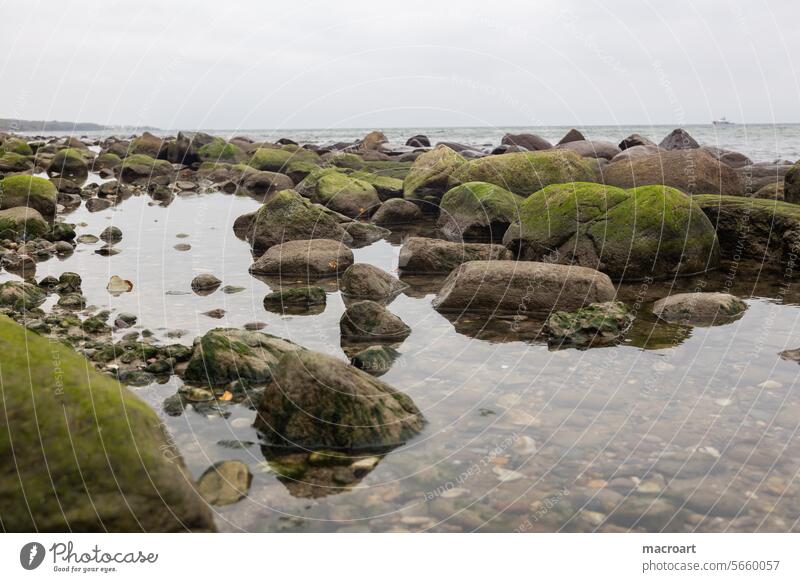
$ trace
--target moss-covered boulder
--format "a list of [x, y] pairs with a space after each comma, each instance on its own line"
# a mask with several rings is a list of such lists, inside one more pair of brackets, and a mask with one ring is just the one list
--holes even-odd
[[198, 158], [202, 161], [236, 163], [246, 160], [247, 156], [243, 150], [234, 144], [230, 143], [219, 137], [215, 137], [212, 142], [200, 147], [197, 152]]
[[549, 342], [552, 347], [571, 347], [584, 348], [607, 345], [617, 342], [631, 326], [634, 316], [624, 303], [617, 301], [610, 301], [602, 303], [595, 303], [573, 312], [563, 311], [554, 312], [549, 316], [545, 325], [545, 330], [548, 335]]
[[287, 174], [297, 183], [323, 162], [317, 153], [310, 150], [293, 146], [285, 146], [280, 148], [259, 148], [253, 152], [247, 162], [250, 166], [259, 170], [277, 172]]
[[34, 152], [30, 146], [25, 140], [19, 138], [11, 137], [4, 140], [0, 144], [0, 154], [12, 153], [23, 156], [32, 156]]
[[164, 178], [168, 182], [174, 171], [172, 164], [165, 160], [159, 160], [143, 154], [134, 154], [125, 158], [119, 168], [120, 180], [126, 183], [141, 184], [146, 184], [153, 182], [159, 183], [165, 181]]
[[301, 287], [293, 287], [274, 291], [266, 295], [263, 302], [266, 310], [279, 313], [302, 314], [302, 313], [313, 314], [320, 313], [324, 308], [326, 304], [326, 292], [322, 287], [316, 286], [305, 286]]
[[520, 196], [527, 196], [549, 185], [576, 182], [592, 182], [595, 178], [592, 167], [575, 152], [563, 150], [547, 150], [532, 152], [519, 152], [492, 156], [471, 160], [454, 171], [450, 177], [450, 187], [470, 182], [484, 182], [494, 184]]
[[782, 269], [785, 277], [794, 278], [798, 276], [797, 259], [800, 254], [800, 206], [786, 202], [734, 196], [698, 195], [692, 198], [708, 217], [716, 230], [720, 245], [723, 259], [739, 261], [743, 258], [756, 260], [761, 264], [763, 269]]
[[48, 180], [43, 178], [24, 175], [8, 176], [0, 182], [0, 209], [6, 209], [25, 206], [35, 209], [47, 220], [51, 220], [55, 217], [57, 201], [57, 191], [54, 185]]
[[46, 296], [45, 292], [35, 285], [26, 282], [14, 281], [8, 281], [0, 285], [0, 307], [7, 307], [19, 311], [35, 308], [44, 303]]
[[357, 352], [351, 357], [351, 364], [357, 368], [362, 370], [374, 376], [380, 376], [389, 371], [394, 363], [400, 355], [400, 352], [391, 346], [373, 345]]
[[370, 215], [377, 209], [381, 202], [376, 190], [371, 184], [331, 168], [327, 168], [313, 171], [297, 187], [297, 191], [315, 202], [351, 218]]
[[718, 160], [702, 149], [679, 149], [623, 159], [613, 162], [602, 169], [602, 179], [606, 184], [622, 188], [629, 188], [645, 185], [667, 185], [689, 194], [702, 194], [706, 193], [743, 196], [745, 192], [741, 179], [734, 169]]
[[302, 349], [300, 346], [278, 337], [258, 332], [229, 328], [214, 328], [195, 341], [191, 358], [186, 368], [185, 377], [186, 382], [208, 385], [220, 385], [239, 380], [253, 384], [263, 384], [271, 378], [274, 367], [283, 354], [288, 352]]
[[627, 190], [591, 183], [576, 183], [550, 186], [530, 196], [520, 207], [519, 218], [506, 232], [504, 242], [520, 259], [579, 265], [597, 269], [616, 279], [634, 280], [650, 277], [656, 278], [697, 273], [718, 267], [720, 255], [714, 227], [690, 197], [676, 189], [662, 186], [644, 186]]
[[395, 198], [401, 198], [403, 195], [403, 180], [388, 176], [376, 174], [372, 172], [362, 171], [350, 172], [350, 177], [363, 181], [373, 186], [382, 201], [384, 201]]
[[0, 210], [0, 239], [6, 238], [13, 239], [18, 236], [24, 236], [31, 238], [42, 236], [49, 231], [50, 227], [39, 212], [35, 209], [23, 206], [4, 210]]
[[264, 391], [262, 400], [259, 405], [255, 425], [267, 443], [281, 447], [306, 450], [358, 450], [385, 449], [399, 446], [418, 434], [424, 426], [423, 415], [408, 396], [366, 373], [330, 356], [306, 350], [286, 354], [278, 364], [273, 380]]
[[474, 239], [500, 241], [511, 223], [517, 220], [520, 206], [525, 199], [497, 185], [481, 182], [469, 182], [451, 189], [441, 199], [438, 226], [450, 240]]
[[381, 304], [371, 300], [363, 300], [352, 304], [346, 309], [340, 319], [340, 329], [342, 341], [351, 343], [358, 342], [379, 343], [384, 341], [393, 342], [403, 341], [411, 333], [411, 329], [397, 316], [392, 313]]
[[406, 199], [426, 202], [437, 204], [441, 197], [448, 188], [450, 175], [467, 162], [459, 153], [441, 144], [434, 149], [424, 153], [415, 160], [404, 179], [403, 188], [403, 195]]
[[255, 214], [248, 218], [246, 226], [241, 224], [242, 229], [246, 227], [246, 237], [256, 253], [262, 253], [272, 246], [289, 241], [319, 238], [331, 239], [349, 244], [352, 240], [339, 223], [326, 209], [309, 201], [293, 190], [283, 190], [272, 195]]
[[152, 409], [115, 381], [94, 371], [92, 365], [68, 348], [26, 331], [6, 318], [0, 316], [0, 352], [4, 356], [0, 372], [3, 397], [0, 401], [0, 463], [4, 477], [0, 482], [0, 513], [5, 531], [124, 532], [209, 531], [214, 529], [213, 519], [206, 504], [194, 489], [180, 457]]
[[783, 184], [783, 188], [784, 200], [791, 203], [800, 204], [800, 162], [793, 165], [785, 174]]
[[75, 182], [81, 183], [87, 179], [89, 170], [83, 151], [71, 148], [67, 148], [57, 152], [53, 158], [49, 166], [47, 171], [50, 176], [57, 176], [68, 179]]
[[113, 170], [120, 166], [122, 162], [122, 158], [114, 153], [108, 152], [104, 152], [97, 156], [93, 161], [92, 167], [95, 172], [103, 170]]
[[20, 173], [27, 172], [33, 169], [34, 163], [31, 157], [21, 155], [15, 153], [10, 152], [0, 155], [0, 173]]

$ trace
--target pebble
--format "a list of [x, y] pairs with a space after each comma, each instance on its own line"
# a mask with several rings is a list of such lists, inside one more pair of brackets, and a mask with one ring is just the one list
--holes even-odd
[[492, 471], [498, 478], [501, 482], [511, 482], [519, 480], [525, 477], [523, 474], [513, 470], [505, 469], [496, 465], [492, 470]]

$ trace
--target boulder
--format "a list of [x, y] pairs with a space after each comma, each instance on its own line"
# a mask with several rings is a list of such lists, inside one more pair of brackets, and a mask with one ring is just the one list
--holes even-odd
[[573, 312], [557, 311], [549, 316], [545, 325], [545, 330], [549, 337], [550, 346], [587, 348], [612, 344], [619, 341], [632, 324], [634, 316], [623, 303], [615, 300], [602, 303], [595, 303]]
[[400, 318], [393, 314], [381, 304], [370, 300], [365, 300], [354, 303], [347, 308], [340, 319], [340, 330], [343, 341], [352, 342], [370, 342], [377, 343], [383, 341], [400, 342], [410, 335], [411, 330]]
[[420, 237], [409, 237], [404, 243], [400, 251], [398, 263], [399, 269], [405, 274], [447, 274], [460, 265], [468, 261], [478, 261], [505, 260], [514, 258], [512, 253], [502, 245], [494, 244], [468, 243], [460, 243]]
[[136, 138], [130, 143], [129, 154], [139, 154], [156, 159], [166, 157], [167, 149], [167, 143], [162, 139], [146, 131], [140, 136]]
[[99, 155], [93, 160], [92, 167], [92, 171], [96, 172], [100, 172], [103, 170], [114, 170], [121, 165], [122, 159], [114, 153], [106, 152]]
[[82, 152], [79, 150], [69, 148], [61, 150], [56, 153], [48, 167], [47, 173], [51, 176], [57, 176], [71, 180], [78, 183], [83, 183], [88, 177], [89, 168]]
[[372, 222], [379, 225], [389, 226], [396, 225], [412, 224], [419, 221], [423, 218], [422, 213], [417, 205], [407, 200], [398, 198], [392, 198], [381, 204], [381, 205], [372, 217]]
[[574, 128], [569, 130], [565, 136], [559, 141], [557, 145], [565, 144], [571, 142], [579, 141], [583, 141], [586, 139], [581, 132]]
[[3, 391], [0, 407], [4, 427], [0, 431], [0, 462], [2, 474], [13, 477], [0, 480], [0, 513], [5, 531], [18, 532], [154, 532], [213, 531], [215, 527], [208, 507], [195, 490], [178, 452], [150, 406], [108, 376], [95, 372], [91, 364], [69, 348], [29, 332], [4, 317], [0, 317], [0, 351], [3, 355], [0, 379]]
[[189, 165], [200, 162], [200, 156], [198, 152], [201, 148], [213, 142], [215, 138], [208, 134], [200, 132], [178, 132], [177, 138], [169, 143], [167, 147], [167, 160], [172, 163], [185, 165]]
[[712, 146], [704, 146], [700, 148], [719, 161], [733, 168], [740, 168], [746, 166], [751, 165], [752, 161], [746, 156], [738, 152], [724, 149]]
[[254, 151], [247, 163], [252, 167], [258, 170], [282, 173], [288, 175], [293, 181], [298, 182], [321, 164], [321, 159], [317, 153], [310, 150], [293, 146], [284, 146], [280, 148], [260, 148]]
[[23, 156], [12, 152], [8, 152], [0, 156], [0, 173], [22, 173], [30, 171], [34, 168], [34, 164], [31, 158], [27, 156]]
[[374, 376], [380, 376], [388, 372], [394, 362], [401, 354], [392, 346], [374, 345], [359, 351], [352, 356], [351, 361], [352, 365]]
[[206, 292], [216, 290], [221, 285], [222, 281], [211, 273], [204, 273], [199, 275], [198, 275], [192, 280], [191, 285], [192, 290], [196, 292]]
[[134, 154], [125, 158], [119, 168], [120, 176], [120, 180], [126, 183], [138, 184], [161, 183], [168, 183], [170, 178], [174, 172], [172, 165], [168, 162], [164, 160], [158, 160], [143, 154]]
[[578, 265], [600, 270], [615, 279], [633, 280], [693, 274], [718, 267], [720, 258], [718, 243], [713, 225], [689, 196], [673, 188], [662, 186], [644, 186], [627, 190], [591, 183], [551, 185], [527, 198], [520, 207], [517, 220], [507, 231], [503, 241], [520, 259]]
[[800, 204], [800, 163], [796, 163], [787, 170], [784, 177], [783, 186], [784, 197], [785, 201], [796, 204]]
[[652, 154], [656, 154], [662, 151], [657, 145], [646, 145], [636, 145], [623, 150], [611, 159], [611, 162], [616, 162]]
[[359, 149], [366, 150], [378, 150], [384, 144], [388, 142], [388, 140], [382, 132], [378, 131], [372, 131], [363, 138], [359, 143]]
[[659, 318], [670, 323], [699, 326], [718, 325], [729, 323], [741, 317], [744, 313], [747, 307], [745, 302], [734, 296], [726, 293], [712, 292], [697, 292], [693, 293], [678, 293], [654, 302], [653, 313]]
[[266, 295], [263, 301], [265, 309], [275, 312], [299, 314], [309, 312], [320, 313], [326, 304], [326, 294], [324, 288], [317, 286], [305, 286], [303, 287], [295, 287], [274, 291]]
[[557, 146], [557, 149], [568, 150], [573, 151], [582, 157], [593, 158], [602, 158], [610, 160], [620, 153], [621, 149], [611, 142], [595, 140], [581, 140], [577, 141], [571, 141]]
[[235, 164], [247, 160], [247, 154], [240, 148], [236, 145], [218, 137], [214, 137], [212, 141], [200, 147], [197, 151], [197, 156], [200, 161], [208, 161], [217, 163], [222, 162]]
[[328, 239], [311, 239], [290, 241], [271, 247], [249, 267], [250, 273], [260, 275], [301, 276], [312, 278], [318, 278], [331, 277], [343, 271], [354, 263], [353, 251], [339, 241]]
[[38, 211], [32, 208], [22, 206], [4, 210], [0, 210], [0, 239], [8, 238], [13, 239], [19, 236], [23, 236], [30, 239], [44, 235], [50, 229], [49, 225]]
[[253, 216], [247, 216], [246, 224], [240, 223], [233, 226], [240, 229], [246, 227], [246, 237], [255, 252], [264, 252], [272, 246], [289, 241], [322, 238], [332, 239], [349, 244], [352, 240], [339, 223], [340, 222], [322, 207], [312, 203], [293, 190], [283, 190], [272, 195]]
[[46, 300], [46, 294], [35, 285], [26, 282], [14, 281], [6, 281], [0, 285], [0, 307], [7, 307], [17, 311], [29, 310], [39, 306]]
[[12, 153], [23, 156], [32, 156], [34, 153], [29, 144], [23, 139], [15, 137], [8, 137], [4, 139], [0, 138], [0, 154]]
[[283, 190], [293, 189], [294, 185], [293, 181], [288, 176], [279, 173], [264, 171], [252, 171], [245, 173], [240, 184], [249, 194], [258, 195], [264, 195]]
[[357, 221], [350, 221], [341, 225], [352, 238], [354, 246], [367, 245], [390, 235], [391, 231], [374, 224]]
[[743, 184], [745, 195], [749, 195], [756, 192], [765, 185], [777, 182], [783, 182], [788, 171], [792, 168], [792, 164], [757, 163], [734, 169]]
[[450, 190], [442, 197], [438, 225], [448, 239], [454, 240], [479, 239], [500, 242], [509, 226], [518, 219], [519, 208], [525, 199], [497, 185], [481, 182], [468, 182]]
[[656, 146], [656, 144], [647, 138], [642, 136], [638, 133], [634, 133], [629, 136], [621, 141], [618, 146], [620, 150], [626, 150], [638, 146]]
[[614, 162], [603, 168], [602, 177], [606, 184], [623, 188], [629, 188], [645, 185], [664, 185], [679, 189], [688, 194], [707, 194], [744, 195], [744, 188], [735, 170], [717, 160], [701, 149], [669, 151]]
[[590, 165], [574, 152], [563, 150], [546, 150], [548, 151], [514, 153], [477, 159], [461, 165], [452, 172], [449, 182], [451, 187], [469, 182], [485, 182], [494, 184], [521, 196], [527, 196], [551, 184], [558, 184], [577, 181], [588, 182], [594, 181], [595, 174]]
[[403, 180], [394, 177], [381, 175], [366, 171], [354, 171], [349, 174], [351, 178], [356, 179], [369, 184], [375, 189], [378, 194], [379, 198], [383, 201], [396, 198], [402, 198], [403, 194]]
[[381, 202], [376, 190], [370, 183], [332, 169], [327, 168], [310, 173], [297, 187], [297, 191], [313, 201], [351, 218], [370, 215], [380, 206]]
[[424, 135], [415, 135], [408, 139], [405, 144], [407, 146], [417, 148], [429, 148], [431, 145], [430, 141], [428, 137]]
[[373, 265], [362, 263], [356, 263], [347, 268], [341, 277], [339, 284], [341, 292], [346, 296], [350, 297], [377, 300], [387, 299], [394, 296], [408, 286], [395, 277]]
[[120, 228], [115, 226], [108, 226], [103, 230], [98, 238], [106, 242], [113, 243], [121, 241], [123, 237], [123, 234]]
[[52, 221], [55, 217], [58, 193], [55, 187], [50, 181], [43, 178], [25, 175], [14, 175], [0, 180], [0, 210], [25, 206], [35, 209], [48, 221]]
[[528, 151], [535, 151], [551, 149], [553, 147], [551, 143], [545, 139], [537, 135], [524, 133], [520, 134], [510, 134], [506, 133], [501, 140], [501, 144], [506, 145], [512, 145], [521, 147]]
[[659, 147], [665, 150], [675, 150], [696, 149], [700, 147], [699, 144], [684, 130], [680, 128], [674, 130], [669, 134], [659, 143]]
[[450, 176], [455, 170], [466, 162], [464, 158], [451, 148], [440, 144], [434, 149], [424, 153], [415, 160], [404, 180], [403, 189], [403, 195], [405, 199], [437, 203], [443, 193], [447, 190]]
[[756, 198], [773, 200], [784, 201], [785, 199], [785, 186], [784, 182], [773, 182], [775, 183], [770, 183], [763, 186], [749, 196]]
[[579, 309], [589, 304], [610, 301], [615, 297], [615, 290], [608, 276], [596, 270], [584, 267], [524, 261], [497, 260], [493, 261], [473, 261], [462, 264], [449, 275], [433, 302], [434, 309], [444, 312], [476, 312], [524, 314], [531, 313], [548, 313], [554, 309], [571, 310]]
[[797, 258], [800, 254], [800, 208], [796, 205], [784, 202], [745, 197], [704, 195], [692, 197], [708, 217], [716, 229], [723, 259], [738, 261], [742, 259], [754, 259], [765, 269], [779, 268], [784, 270], [784, 277], [793, 278], [798, 275]]
[[301, 347], [287, 340], [259, 332], [228, 328], [215, 328], [195, 340], [185, 374], [186, 382], [214, 386], [240, 380], [250, 384], [262, 384], [271, 379], [274, 367], [283, 355], [288, 352], [302, 349]]
[[258, 408], [255, 425], [267, 443], [304, 451], [326, 449], [354, 451], [376, 449], [388, 449], [401, 445], [421, 432], [425, 419], [410, 398], [370, 375], [330, 356], [309, 351], [303, 351], [285, 355], [277, 367], [273, 381], [266, 388]]

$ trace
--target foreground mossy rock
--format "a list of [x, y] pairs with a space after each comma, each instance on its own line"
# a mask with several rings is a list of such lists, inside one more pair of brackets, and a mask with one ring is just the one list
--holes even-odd
[[281, 148], [260, 148], [253, 152], [247, 162], [251, 167], [261, 170], [283, 173], [290, 176], [294, 181], [300, 181], [322, 163], [321, 158], [315, 152], [302, 148], [286, 146]]
[[580, 265], [600, 270], [615, 279], [631, 280], [693, 274], [718, 267], [720, 254], [714, 227], [693, 199], [676, 189], [662, 186], [644, 186], [627, 190], [591, 183], [575, 183], [550, 186], [528, 197], [520, 207], [518, 220], [506, 232], [503, 241], [520, 259]]
[[125, 158], [119, 168], [120, 176], [120, 180], [126, 183], [145, 184], [152, 182], [160, 183], [171, 177], [174, 172], [172, 165], [167, 160], [160, 160], [141, 154], [134, 154]]
[[618, 301], [611, 301], [602, 303], [596, 303], [573, 312], [557, 311], [549, 316], [545, 326], [551, 345], [564, 346], [586, 347], [604, 345], [608, 345], [619, 340], [632, 324], [634, 317], [625, 304]]
[[34, 152], [28, 143], [24, 140], [19, 138], [11, 137], [4, 140], [0, 144], [0, 154], [11, 153], [23, 156], [31, 156]]
[[372, 222], [378, 225], [388, 226], [399, 225], [413, 224], [422, 220], [423, 216], [421, 211], [416, 203], [403, 199], [396, 198], [388, 200], [382, 204], [372, 217]]
[[40, 306], [46, 299], [46, 293], [36, 286], [30, 283], [17, 281], [8, 281], [0, 285], [0, 307], [7, 307], [19, 311], [27, 310]]
[[334, 276], [339, 272], [343, 271], [353, 264], [354, 260], [353, 252], [347, 246], [336, 240], [324, 239], [290, 241], [279, 245], [272, 246], [250, 266], [249, 271], [254, 274], [261, 275], [302, 276], [310, 278], [321, 278]]
[[462, 264], [449, 275], [433, 302], [434, 309], [445, 312], [477, 312], [525, 314], [530, 313], [548, 313], [554, 309], [572, 310], [581, 308], [589, 304], [614, 300], [615, 289], [608, 276], [596, 270], [584, 267], [524, 261], [497, 260], [493, 261], [473, 261]]
[[403, 187], [403, 195], [405, 199], [422, 201], [436, 204], [448, 188], [450, 175], [458, 168], [467, 162], [465, 158], [445, 145], [440, 145], [433, 149], [424, 153], [415, 160], [404, 180]]
[[255, 214], [248, 218], [246, 229], [246, 238], [256, 252], [263, 252], [275, 245], [289, 241], [319, 238], [336, 240], [348, 244], [352, 242], [352, 238], [332, 215], [319, 205], [314, 204], [301, 196], [295, 190], [284, 190], [274, 194]]
[[510, 224], [518, 219], [520, 205], [525, 199], [497, 185], [481, 182], [469, 182], [451, 189], [441, 199], [438, 226], [451, 240], [472, 239], [486, 239], [500, 242]]
[[0, 210], [0, 239], [4, 238], [8, 238], [12, 239], [16, 236], [25, 236], [29, 238], [33, 238], [41, 236], [50, 230], [50, 226], [40, 213], [35, 209], [24, 206], [21, 207], [11, 208], [4, 210]]
[[592, 182], [596, 177], [590, 165], [574, 152], [562, 150], [547, 150], [534, 152], [522, 152], [491, 156], [472, 160], [456, 169], [450, 177], [450, 185], [454, 186], [475, 181], [494, 184], [518, 195], [527, 196], [549, 185], [573, 182]]
[[734, 196], [700, 195], [693, 197], [693, 201], [699, 205], [716, 229], [723, 259], [739, 261], [743, 258], [756, 260], [766, 269], [785, 269], [784, 276], [791, 278], [798, 277], [797, 258], [800, 254], [800, 206], [786, 202]]
[[384, 300], [393, 297], [408, 286], [395, 277], [375, 266], [363, 263], [356, 263], [347, 268], [342, 275], [339, 283], [341, 292], [346, 296], [350, 297], [377, 300]]
[[279, 362], [272, 381], [265, 390], [259, 406], [255, 424], [267, 443], [281, 447], [309, 450], [329, 449], [350, 451], [391, 448], [401, 445], [418, 434], [424, 426], [424, 417], [409, 397], [370, 375], [328, 355], [305, 350], [286, 354]]
[[34, 163], [31, 157], [21, 155], [9, 152], [2, 155], [0, 155], [0, 172], [5, 173], [15, 173], [28, 172], [34, 168]]
[[0, 399], [0, 461], [4, 478], [0, 480], [0, 513], [5, 531], [121, 532], [214, 531], [213, 519], [206, 504], [194, 489], [177, 451], [149, 406], [109, 377], [95, 372], [91, 364], [69, 349], [29, 332], [4, 317], [0, 317], [0, 347], [3, 357], [0, 375], [4, 398]]
[[254, 384], [262, 384], [271, 378], [273, 369], [278, 361], [286, 352], [303, 349], [289, 341], [265, 333], [229, 328], [214, 328], [196, 340], [192, 350], [192, 354], [186, 369], [185, 378], [187, 382], [209, 385], [220, 385], [239, 380]]
[[370, 342], [374, 343], [383, 341], [398, 342], [402, 341], [411, 334], [411, 329], [398, 317], [392, 313], [382, 305], [374, 301], [364, 300], [352, 304], [345, 310], [340, 320], [340, 330], [343, 342]]
[[302, 181], [297, 187], [298, 192], [308, 197], [313, 201], [351, 218], [370, 215], [380, 206], [381, 201], [375, 188], [369, 183], [333, 169], [327, 169], [313, 172]]
[[728, 293], [712, 292], [696, 292], [692, 293], [678, 293], [654, 302], [653, 313], [659, 318], [670, 323], [675, 323], [685, 325], [706, 326], [727, 324], [740, 318], [747, 308], [747, 304], [740, 299]]
[[743, 196], [745, 192], [741, 179], [734, 169], [716, 159], [707, 152], [700, 149], [682, 149], [634, 157], [614, 162], [602, 168], [602, 179], [606, 184], [622, 188], [631, 188], [644, 185], [664, 185], [679, 189], [688, 194], [703, 194], [707, 193]]
[[88, 176], [89, 168], [82, 152], [72, 148], [67, 148], [57, 152], [53, 158], [48, 168], [48, 174], [51, 176], [57, 176], [81, 183], [86, 180]]
[[502, 245], [496, 244], [468, 243], [461, 243], [421, 237], [409, 237], [403, 244], [400, 251], [398, 262], [398, 267], [403, 274], [447, 274], [460, 265], [468, 261], [485, 260], [506, 260], [514, 258], [512, 253]]
[[800, 163], [796, 163], [787, 171], [784, 177], [783, 188], [783, 198], [786, 202], [790, 202], [796, 204], [800, 204]]
[[49, 180], [39, 177], [24, 175], [14, 175], [0, 180], [0, 209], [6, 209], [24, 206], [36, 209], [46, 220], [51, 220], [55, 217], [58, 194], [56, 188]]

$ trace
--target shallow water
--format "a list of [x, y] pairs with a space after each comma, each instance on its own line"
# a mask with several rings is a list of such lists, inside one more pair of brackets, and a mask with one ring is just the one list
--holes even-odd
[[[218, 410], [189, 405], [180, 416], [167, 416], [161, 404], [182, 385], [179, 378], [133, 390], [159, 412], [195, 479], [215, 462], [236, 458], [247, 463], [254, 477], [247, 499], [215, 510], [220, 529], [235, 531], [382, 531], [393, 530], [466, 531], [621, 531], [800, 531], [799, 447], [800, 397], [796, 388], [800, 365], [778, 358], [779, 351], [800, 346], [800, 294], [795, 286], [745, 265], [738, 270], [732, 292], [746, 299], [749, 307], [743, 318], [725, 326], [692, 329], [653, 323], [647, 303], [675, 289], [721, 289], [729, 272], [647, 285], [639, 283], [622, 286], [619, 294], [629, 302], [643, 301], [636, 327], [619, 347], [552, 351], [537, 338], [538, 322], [442, 316], [430, 304], [441, 278], [408, 278], [411, 288], [388, 306], [412, 328], [412, 335], [399, 346], [400, 357], [382, 379], [411, 396], [429, 421], [421, 436], [382, 458], [375, 469], [359, 480], [300, 482], [278, 476], [266, 461], [252, 424], [255, 412], [243, 404], [221, 404]], [[249, 276], [250, 250], [232, 231], [234, 218], [259, 206], [251, 198], [216, 193], [178, 197], [166, 208], [144, 196], [133, 197], [103, 212], [89, 213], [83, 205], [63, 218], [79, 224], [78, 234], [96, 234], [112, 223], [122, 229], [121, 253], [110, 258], [94, 254], [95, 245], [79, 244], [72, 257], [38, 263], [37, 279], [71, 270], [80, 273], [89, 305], [139, 316], [138, 330], [148, 328], [166, 342], [169, 330], [184, 330], [184, 344], [213, 327], [266, 322], [265, 331], [344, 359], [337, 323], [345, 307], [334, 281], [327, 281], [328, 303], [322, 314], [285, 316], [265, 311], [261, 301], [277, 282]], [[353, 251], [357, 260], [395, 273], [401, 235]], [[190, 280], [200, 272], [213, 272], [226, 284], [245, 287], [241, 293], [200, 296], [190, 292]], [[104, 289], [111, 274], [133, 281], [134, 291], [114, 298]], [[202, 314], [215, 307], [227, 310], [221, 321]], [[188, 252], [173, 249], [177, 243], [190, 243]], [[14, 277], [3, 271], [0, 281]]]

